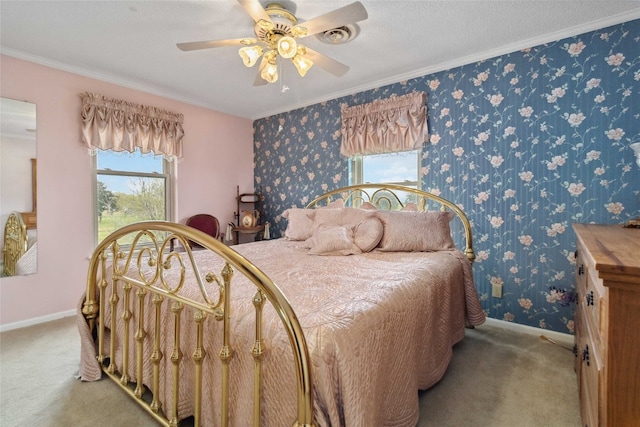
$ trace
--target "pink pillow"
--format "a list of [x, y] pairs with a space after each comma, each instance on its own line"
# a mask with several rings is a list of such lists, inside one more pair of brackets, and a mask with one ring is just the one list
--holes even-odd
[[353, 228], [346, 226], [323, 226], [316, 230], [311, 240], [312, 244], [309, 254], [316, 255], [345, 255], [358, 254], [363, 253], [354, 242]]
[[344, 207], [344, 202], [342, 198], [329, 202], [326, 206], [325, 206], [319, 209], [335, 209]]
[[363, 253], [369, 252], [377, 246], [383, 236], [383, 232], [384, 230], [382, 222], [376, 217], [372, 216], [361, 221], [356, 227], [354, 231], [354, 239], [355, 243]]
[[363, 202], [360, 206], [359, 208], [362, 209], [367, 210], [371, 210], [376, 211], [377, 209], [377, 208], [373, 203], [369, 202]]
[[288, 221], [287, 227], [285, 231], [285, 237], [287, 240], [298, 241], [303, 241], [311, 237], [315, 214], [317, 210], [311, 209], [289, 208], [283, 212], [282, 217], [286, 218]]
[[448, 211], [433, 211], [423, 212], [401, 211], [378, 211], [377, 216], [382, 221], [384, 228], [384, 233], [379, 245], [379, 250], [404, 252], [417, 251], [435, 251], [455, 249], [455, 245], [451, 236], [450, 223], [455, 213]]

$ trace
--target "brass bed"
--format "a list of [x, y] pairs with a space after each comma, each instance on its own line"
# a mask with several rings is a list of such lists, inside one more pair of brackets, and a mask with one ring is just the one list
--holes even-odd
[[35, 251], [34, 242], [36, 238], [30, 238], [30, 234], [35, 234], [35, 217], [34, 213], [28, 213], [12, 212], [9, 216], [5, 224], [3, 246], [2, 250], [3, 254], [3, 276], [12, 276], [22, 274], [28, 274], [32, 273], [31, 262], [27, 263], [27, 267], [21, 270], [18, 265], [21, 259], [30, 250]]
[[[111, 234], [96, 249], [90, 261], [86, 292], [80, 302], [78, 321], [82, 344], [81, 379], [98, 380], [104, 372], [163, 425], [178, 425], [186, 418], [195, 425], [297, 425], [416, 425], [418, 410], [418, 390], [432, 386], [443, 376], [449, 362], [453, 345], [464, 337], [464, 325], [477, 325], [485, 321], [471, 277], [471, 263], [474, 258], [470, 225], [463, 211], [456, 205], [433, 194], [399, 185], [363, 185], [342, 188], [325, 194], [297, 211], [316, 225], [309, 240], [292, 236], [293, 212], [288, 215], [289, 224], [284, 238], [229, 247], [197, 230], [184, 225], [165, 222], [144, 222], [127, 226]], [[379, 215], [387, 233], [394, 227], [384, 209], [404, 209], [403, 218], [413, 218], [433, 209], [454, 213], [445, 217], [446, 231], [454, 214], [464, 243], [464, 252], [452, 248], [396, 253], [384, 235], [374, 249], [362, 254], [354, 245], [354, 256], [312, 256], [324, 233], [356, 229], [345, 223], [335, 227], [317, 223], [322, 216], [365, 218]], [[170, 241], [180, 240], [185, 252], [169, 252]], [[191, 251], [189, 241], [197, 242], [207, 250]], [[415, 235], [437, 234], [436, 230], [413, 230]]]

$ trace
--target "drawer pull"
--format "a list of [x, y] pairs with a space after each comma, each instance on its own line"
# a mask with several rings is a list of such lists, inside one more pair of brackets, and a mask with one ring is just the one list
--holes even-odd
[[584, 275], [584, 266], [582, 263], [578, 268], [578, 275]]
[[591, 366], [590, 365], [589, 348], [588, 345], [585, 345], [585, 349], [583, 350], [582, 359], [586, 362], [587, 366]]
[[586, 303], [587, 306], [593, 306], [594, 304], [594, 295], [593, 291], [590, 291], [589, 293], [585, 295]]
[[572, 350], [575, 357], [579, 356], [578, 355], [578, 345], [576, 344], [575, 343]]

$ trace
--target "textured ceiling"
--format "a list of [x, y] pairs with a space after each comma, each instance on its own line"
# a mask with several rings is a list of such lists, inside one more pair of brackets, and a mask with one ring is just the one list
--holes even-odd
[[[640, 2], [611, 0], [597, 1], [556, 0], [552, 1], [473, 1], [361, 1], [368, 13], [368, 19], [358, 23], [359, 33], [355, 39], [343, 45], [328, 45], [311, 36], [305, 39], [305, 45], [351, 67], [347, 74], [338, 78], [315, 66], [301, 79], [290, 62], [283, 65], [278, 83], [261, 86], [252, 86], [258, 70], [244, 67], [235, 47], [230, 47], [184, 52], [175, 46], [179, 42], [249, 37], [253, 35], [253, 21], [236, 0], [190, 1], [21, 1], [1, 0], [0, 5], [0, 40], [2, 53], [72, 72], [235, 115], [255, 119], [433, 72], [627, 21], [640, 18]], [[293, 12], [301, 22], [332, 11], [352, 1], [278, 1]]]

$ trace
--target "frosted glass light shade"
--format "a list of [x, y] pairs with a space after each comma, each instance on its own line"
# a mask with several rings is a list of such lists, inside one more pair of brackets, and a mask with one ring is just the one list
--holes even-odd
[[262, 47], [256, 45], [254, 46], [250, 46], [239, 49], [239, 54], [242, 59], [245, 66], [250, 67], [254, 66], [261, 55], [262, 55], [263, 51]]
[[270, 83], [275, 83], [278, 79], [277, 65], [275, 61], [268, 61], [265, 66], [262, 70], [261, 73], [261, 77], [265, 80]]
[[304, 77], [308, 70], [313, 66], [313, 62], [307, 58], [299, 54], [294, 57], [293, 57], [292, 61], [301, 77]]
[[287, 36], [283, 36], [278, 40], [277, 49], [280, 56], [284, 58], [292, 58], [296, 55], [297, 49], [297, 43], [293, 37]]

